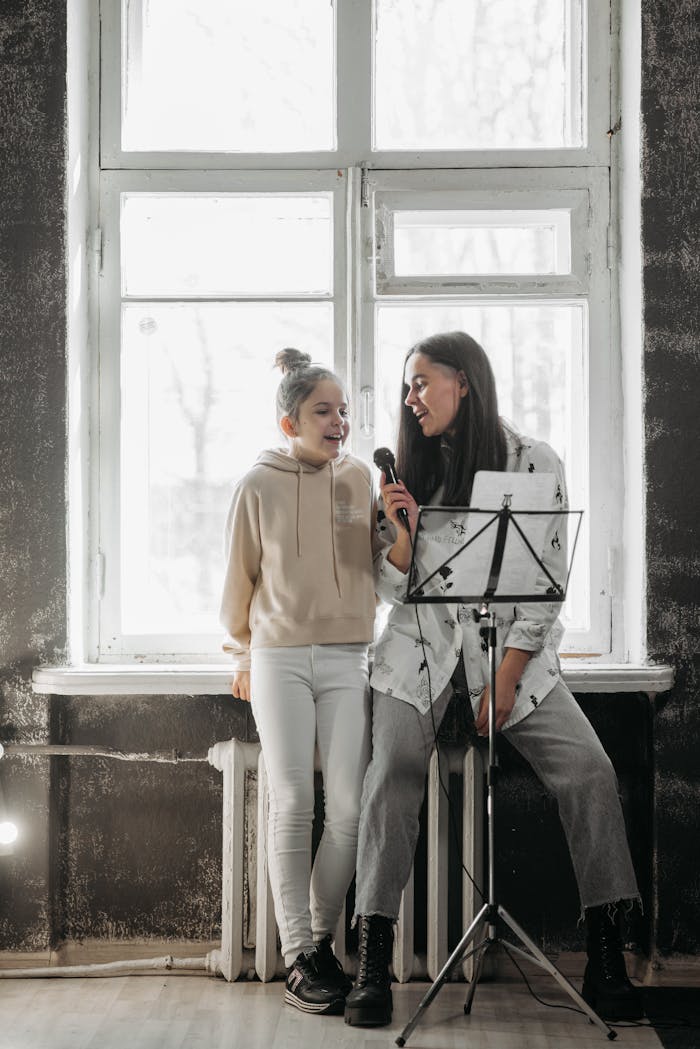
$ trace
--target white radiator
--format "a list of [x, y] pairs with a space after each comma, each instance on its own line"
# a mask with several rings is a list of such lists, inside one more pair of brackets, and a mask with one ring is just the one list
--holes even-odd
[[[214, 745], [209, 752], [209, 762], [223, 773], [222, 942], [218, 967], [228, 981], [255, 973], [265, 983], [284, 970], [278, 949], [272, 896], [268, 877], [265, 840], [268, 800], [265, 769], [259, 745], [232, 740]], [[432, 754], [428, 775], [427, 876], [427, 958], [416, 957], [414, 950], [414, 910], [413, 871], [404, 891], [395, 936], [393, 965], [396, 981], [403, 983], [414, 977], [435, 979], [448, 956], [448, 805], [439, 783], [437, 753]], [[444, 780], [450, 771], [461, 773], [463, 817], [462, 854], [465, 866], [473, 873], [482, 871], [483, 775], [481, 755], [473, 748], [447, 748], [440, 752]], [[462, 925], [465, 930], [483, 902], [464, 872], [462, 876]], [[335, 951], [347, 972], [355, 971], [355, 959], [347, 955], [345, 943], [345, 913], [341, 915], [336, 931]], [[472, 973], [471, 959], [463, 963], [464, 977], [470, 980]]]

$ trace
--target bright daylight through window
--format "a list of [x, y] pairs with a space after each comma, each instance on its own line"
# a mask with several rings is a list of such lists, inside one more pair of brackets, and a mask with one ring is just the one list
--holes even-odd
[[[99, 479], [93, 501], [99, 521], [94, 557], [102, 558], [104, 583], [91, 594], [97, 627], [86, 643], [91, 658], [107, 662], [220, 659], [219, 599], [223, 521], [233, 485], [264, 446], [281, 444], [274, 416], [274, 354], [284, 346], [298, 346], [346, 377], [352, 400], [353, 451], [369, 460], [376, 445], [394, 445], [403, 356], [417, 339], [439, 331], [463, 329], [482, 343], [495, 369], [502, 413], [522, 431], [549, 442], [565, 459], [572, 506], [587, 511], [565, 618], [568, 651], [610, 654], [612, 643], [607, 547], [620, 508], [609, 496], [621, 466], [609, 452], [616, 387], [607, 247], [609, 219], [609, 12], [598, 0], [414, 0], [259, 0], [101, 0], [100, 222], [104, 252], [95, 291], [99, 330]], [[590, 462], [600, 461], [603, 475], [592, 480]], [[592, 403], [589, 389], [605, 391]]]

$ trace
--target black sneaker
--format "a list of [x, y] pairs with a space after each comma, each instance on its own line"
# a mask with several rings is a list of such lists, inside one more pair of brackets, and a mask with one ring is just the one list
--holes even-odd
[[331, 1015], [343, 1014], [345, 1003], [345, 996], [334, 983], [321, 973], [318, 962], [318, 951], [314, 949], [307, 953], [301, 952], [289, 970], [286, 981], [285, 1002], [304, 1012]]
[[316, 958], [319, 975], [331, 985], [337, 987], [345, 997], [353, 987], [352, 981], [345, 973], [339, 960], [335, 955], [331, 947], [332, 935], [328, 934], [316, 944], [317, 954]]

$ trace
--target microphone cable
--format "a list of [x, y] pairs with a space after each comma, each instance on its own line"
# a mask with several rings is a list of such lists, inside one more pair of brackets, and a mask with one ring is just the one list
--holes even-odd
[[484, 892], [465, 865], [462, 848], [462, 843], [458, 834], [454, 812], [448, 786], [444, 782], [442, 771], [440, 748], [438, 740], [438, 733], [433, 706], [433, 695], [429, 663], [427, 657], [426, 646], [420, 621], [418, 606], [417, 602], [414, 607], [420, 642], [427, 675], [429, 703], [435, 748], [437, 756], [438, 776], [440, 787], [447, 801], [449, 822], [454, 839], [461, 868], [471, 884], [484, 903], [486, 899]]
[[[456, 821], [448, 787], [443, 777], [437, 727], [433, 707], [433, 695], [429, 664], [417, 604], [414, 606], [423, 659], [427, 674], [429, 703], [435, 749], [437, 754], [438, 776], [440, 787], [447, 801], [448, 809], [448, 817], [458, 854], [461, 869], [483, 902], [485, 898], [484, 893], [464, 863], [461, 841], [457, 832]], [[397, 482], [394, 454], [387, 448], [375, 449], [373, 460], [376, 465], [393, 484]], [[416, 569], [415, 560], [415, 537], [411, 533], [407, 512], [402, 509], [399, 513], [401, 523], [408, 533], [411, 540], [411, 561], [408, 572], [408, 585], [410, 590]]]

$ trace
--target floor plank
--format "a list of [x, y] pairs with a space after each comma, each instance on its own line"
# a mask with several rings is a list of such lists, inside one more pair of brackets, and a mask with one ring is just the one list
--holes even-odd
[[[340, 1017], [308, 1016], [282, 1003], [282, 983], [239, 982], [231, 985], [209, 976], [148, 976], [0, 981], [0, 1049], [164, 1049], [351, 1049], [377, 1049], [392, 1046], [423, 996], [428, 985], [417, 983], [394, 985], [394, 1022], [389, 1028], [349, 1028]], [[580, 1014], [540, 1006], [521, 984], [494, 982], [479, 985], [470, 1018], [463, 1015], [465, 984], [453, 984], [443, 987], [409, 1040], [408, 1049], [603, 1049], [608, 1040]], [[652, 1028], [618, 1028], [619, 1049], [659, 1049], [660, 1043]], [[569, 1001], [554, 984], [541, 979], [535, 982], [536, 990], [547, 1001], [565, 1004]]]

